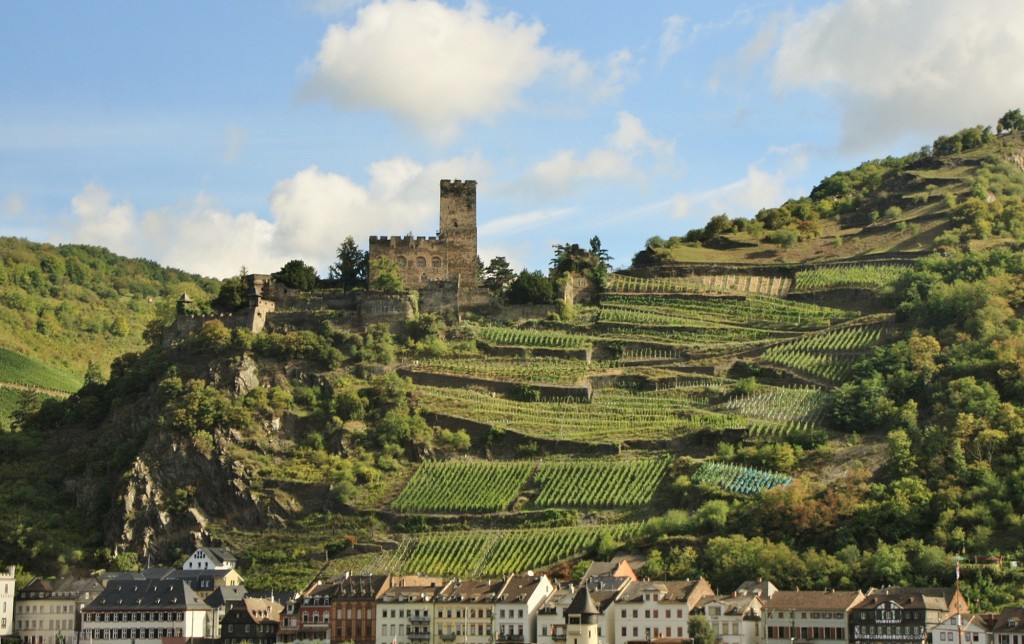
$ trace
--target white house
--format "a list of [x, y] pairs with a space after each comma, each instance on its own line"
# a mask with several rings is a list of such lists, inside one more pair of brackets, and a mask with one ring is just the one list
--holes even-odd
[[209, 547], [201, 547], [194, 552], [186, 561], [183, 566], [183, 570], [231, 570], [235, 568], [237, 564], [237, 559], [231, 552], [223, 548]]
[[763, 634], [761, 629], [763, 608], [764, 604], [760, 595], [738, 593], [730, 596], [717, 596], [705, 598], [699, 608], [703, 613], [711, 628], [716, 635], [716, 641], [722, 644], [756, 644], [762, 640]]
[[14, 634], [27, 644], [59, 644], [63, 642], [71, 643], [77, 641], [81, 622], [81, 610], [103, 590], [102, 584], [95, 578], [73, 579], [47, 579], [35, 578], [17, 594]]
[[546, 575], [537, 576], [530, 573], [524, 575], [509, 575], [500, 589], [494, 605], [494, 628], [495, 640], [498, 644], [529, 643], [536, 642], [537, 632], [537, 614], [542, 604], [554, 590], [554, 585]]
[[0, 572], [0, 637], [11, 636], [14, 632], [15, 575], [15, 566], [9, 566], [8, 568]]
[[967, 613], [952, 615], [934, 627], [929, 634], [929, 641], [933, 644], [993, 644], [993, 632], [994, 623], [990, 623], [978, 614]]
[[183, 580], [143, 580], [116, 580], [109, 582], [107, 586], [82, 612], [82, 642], [93, 642], [97, 644], [161, 644], [164, 638], [207, 638], [212, 636], [212, 611]]
[[441, 592], [454, 582], [445, 583], [443, 579], [407, 576], [396, 579], [392, 586], [377, 600], [376, 611], [376, 624], [377, 634], [375, 641], [379, 644], [422, 644], [434, 641], [431, 635], [435, 627], [433, 618], [435, 605]]
[[662, 638], [680, 639], [689, 637], [688, 625], [690, 614], [704, 598], [713, 596], [713, 590], [707, 581], [702, 578], [694, 581], [663, 581], [659, 582], [643, 581], [630, 583], [628, 588], [615, 599], [610, 609], [611, 616], [614, 621], [609, 641], [618, 644], [640, 641], [646, 642]]

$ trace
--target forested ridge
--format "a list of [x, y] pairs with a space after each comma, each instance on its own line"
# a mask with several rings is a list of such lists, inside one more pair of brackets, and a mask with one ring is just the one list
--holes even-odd
[[[145, 556], [171, 565], [190, 552], [195, 536], [233, 548], [242, 557], [249, 588], [300, 587], [315, 575], [346, 570], [471, 575], [529, 567], [569, 578], [592, 558], [631, 553], [646, 559], [645, 573], [653, 578], [705, 576], [721, 589], [761, 576], [787, 588], [949, 585], [959, 558], [965, 592], [977, 611], [1020, 601], [1024, 580], [1017, 569], [990, 562], [1024, 557], [1024, 338], [1020, 315], [1024, 301], [1024, 140], [1001, 122], [999, 136], [980, 125], [943, 138], [906, 157], [873, 161], [826, 178], [806, 197], [764, 210], [751, 220], [716, 216], [702, 230], [651, 239], [626, 271], [612, 272], [600, 243], [557, 245], [550, 275], [511, 272], [497, 257], [483, 270], [484, 283], [499, 299], [550, 302], [543, 315], [510, 323], [473, 315], [460, 320], [420, 313], [396, 328], [353, 329], [349, 311], [319, 311], [256, 335], [212, 320], [172, 349], [158, 342], [113, 360], [108, 377], [92, 378], [67, 400], [35, 400], [0, 438], [3, 505], [12, 510], [0, 519], [0, 558], [46, 574], [101, 567], [133, 567]], [[549, 304], [570, 273], [585, 273], [600, 292], [593, 302]], [[123, 302], [152, 297], [157, 308], [173, 301], [186, 276], [177, 282], [113, 288]], [[202, 281], [208, 301], [224, 303], [241, 291], [237, 277], [223, 283], [219, 297]], [[27, 282], [9, 269], [2, 285]], [[24, 253], [55, 251], [26, 244]], [[358, 254], [349, 240], [338, 251]], [[41, 283], [54, 282], [38, 264]]]

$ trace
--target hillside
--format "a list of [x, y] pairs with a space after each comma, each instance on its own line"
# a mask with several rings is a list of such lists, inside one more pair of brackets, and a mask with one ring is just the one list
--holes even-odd
[[[1021, 366], [1024, 261], [1018, 247], [1024, 226], [1020, 136], [984, 137], [977, 141], [877, 162], [826, 178], [808, 198], [763, 211], [754, 221], [720, 220], [686, 237], [651, 242], [630, 270], [606, 276], [597, 301], [520, 309], [515, 323], [477, 315], [458, 321], [427, 315], [357, 333], [354, 308], [323, 308], [326, 292], [279, 302], [279, 321], [255, 335], [212, 318], [188, 337], [175, 336], [114, 362], [108, 383], [91, 382], [66, 401], [41, 402], [20, 432], [0, 434], [0, 477], [15, 484], [1, 488], [0, 558], [49, 574], [80, 567], [130, 566], [144, 556], [171, 565], [201, 539], [226, 545], [242, 556], [249, 588], [300, 587], [313, 577], [347, 570], [491, 576], [532, 567], [568, 577], [578, 562], [619, 553], [646, 557], [650, 577], [706, 577], [723, 589], [757, 576], [784, 588], [949, 584], [954, 554], [1023, 556], [1020, 529], [1024, 508], [1024, 371]], [[979, 610], [1022, 599], [1019, 573], [964, 563], [965, 591]]]
[[52, 246], [9, 237], [0, 239], [0, 352], [0, 426], [9, 426], [10, 414], [29, 391], [62, 397], [79, 389], [92, 364], [91, 378], [105, 378], [111, 362], [123, 354], [143, 350], [146, 345], [144, 330], [154, 318], [168, 318], [173, 312], [173, 299], [184, 292], [209, 298], [216, 293], [217, 281], [159, 266], [148, 260], [122, 258], [99, 247], [75, 245]]

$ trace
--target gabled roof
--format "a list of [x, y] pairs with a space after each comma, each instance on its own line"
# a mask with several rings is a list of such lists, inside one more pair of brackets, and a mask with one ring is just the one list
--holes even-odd
[[617, 601], [622, 602], [644, 602], [643, 595], [654, 593], [659, 596], [658, 602], [673, 603], [685, 603], [692, 607], [696, 606], [701, 598], [713, 595], [711, 587], [704, 578], [695, 580], [650, 582], [652, 581], [634, 582], [630, 583]]
[[811, 610], [834, 611], [848, 611], [861, 601], [865, 597], [860, 590], [852, 591], [839, 591], [835, 590], [817, 591], [784, 591], [780, 590], [765, 602], [765, 608], [770, 611], [777, 610]]
[[755, 581], [745, 581], [736, 589], [736, 593], [740, 595], [759, 595], [766, 600], [779, 590], [772, 582], [761, 579]]
[[698, 610], [705, 611], [708, 604], [717, 604], [723, 606], [723, 615], [730, 616], [737, 616], [750, 619], [759, 619], [764, 603], [760, 596], [751, 594], [744, 595], [736, 594], [732, 595], [719, 595], [703, 597], [698, 604]]
[[872, 589], [866, 597], [854, 607], [858, 610], [872, 610], [885, 603], [892, 602], [905, 610], [921, 609], [947, 612], [952, 608], [957, 592], [955, 588], [924, 588], [902, 587], [888, 587], [879, 589]]
[[205, 547], [201, 549], [204, 550], [208, 559], [210, 559], [215, 565], [228, 564], [233, 565], [237, 564], [237, 558], [230, 550], [218, 547]]
[[281, 614], [284, 608], [282, 604], [266, 598], [246, 597], [243, 601], [231, 603], [221, 623], [231, 623], [250, 622], [256, 624], [264, 624], [268, 623], [279, 624]]
[[108, 583], [107, 587], [84, 609], [88, 611], [109, 611], [147, 609], [154, 610], [209, 610], [209, 606], [202, 602], [191, 588], [182, 580], [116, 580]]
[[535, 593], [542, 582], [550, 582], [545, 575], [519, 574], [515, 574], [506, 578], [504, 584], [500, 590], [497, 601], [502, 602], [525, 602]]
[[350, 575], [342, 578], [332, 579], [331, 583], [333, 600], [340, 601], [362, 600], [369, 601], [375, 600], [389, 584], [391, 579], [391, 575]]
[[205, 599], [205, 603], [213, 608], [217, 608], [226, 604], [242, 602], [248, 594], [245, 586], [235, 586], [219, 586]]
[[438, 594], [438, 600], [452, 602], [458, 601], [477, 602], [487, 601], [494, 602], [505, 580], [467, 580], [457, 579], [444, 587]]
[[582, 576], [582, 580], [584, 581], [592, 577], [600, 577], [604, 576], [615, 577], [625, 577], [636, 581], [637, 577], [635, 572], [629, 562], [624, 558], [619, 558], [606, 562], [600, 562], [596, 561], [592, 562]]
[[993, 631], [999, 633], [1007, 633], [1011, 632], [1018, 633], [1024, 633], [1024, 607], [1010, 606], [1002, 609], [996, 618]]

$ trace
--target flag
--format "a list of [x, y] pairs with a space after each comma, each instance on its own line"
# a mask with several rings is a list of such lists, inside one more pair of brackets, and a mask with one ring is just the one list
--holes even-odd
[[956, 580], [959, 581], [960, 577], [960, 564], [958, 560], [956, 562], [956, 571], [955, 569]]

